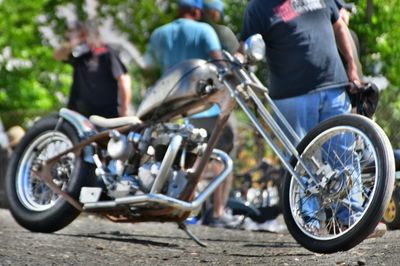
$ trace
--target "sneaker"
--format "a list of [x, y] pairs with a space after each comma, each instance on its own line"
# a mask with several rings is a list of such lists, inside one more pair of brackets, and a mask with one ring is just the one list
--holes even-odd
[[379, 222], [377, 226], [376, 226], [374, 230], [367, 238], [379, 238], [383, 236], [387, 231], [387, 226], [383, 222]]
[[272, 219], [274, 220], [268, 220], [263, 223], [258, 224], [258, 230], [262, 231], [266, 231], [274, 233], [282, 233], [287, 232], [287, 229], [285, 224], [279, 223], [280, 222], [276, 219]]
[[259, 230], [258, 226], [259, 224], [253, 221], [251, 218], [247, 217], [246, 217], [243, 222], [241, 228], [248, 231], [257, 231]]
[[221, 217], [213, 217], [210, 223], [209, 224], [210, 227], [225, 228], [227, 228], [232, 229], [237, 227], [241, 224], [242, 220], [240, 216], [235, 216], [230, 213], [225, 211]]
[[194, 216], [190, 216], [192, 217], [188, 217], [185, 221], [186, 224], [190, 224], [192, 225], [197, 224], [198, 221], [196, 217]]

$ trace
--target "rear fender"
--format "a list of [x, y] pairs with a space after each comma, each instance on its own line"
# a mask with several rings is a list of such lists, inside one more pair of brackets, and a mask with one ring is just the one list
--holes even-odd
[[[66, 108], [62, 108], [59, 112], [59, 116], [69, 122], [76, 130], [80, 139], [81, 140], [85, 139], [93, 135], [98, 133], [97, 129], [96, 128], [93, 123], [92, 123], [84, 116], [80, 114], [79, 113]], [[84, 160], [89, 163], [94, 163], [92, 155], [93, 155], [93, 150], [91, 146], [86, 146], [83, 150]]]

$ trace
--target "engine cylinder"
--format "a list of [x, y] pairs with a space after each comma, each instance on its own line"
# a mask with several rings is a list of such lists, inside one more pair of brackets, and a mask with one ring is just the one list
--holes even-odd
[[113, 135], [110, 139], [107, 146], [107, 150], [110, 156], [114, 159], [122, 160], [126, 160], [128, 157], [132, 149], [132, 146], [128, 141], [126, 136], [121, 134], [117, 134], [119, 135]]

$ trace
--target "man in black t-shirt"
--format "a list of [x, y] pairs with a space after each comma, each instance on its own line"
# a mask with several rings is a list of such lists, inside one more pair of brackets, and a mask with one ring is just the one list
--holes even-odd
[[55, 51], [54, 58], [57, 60], [65, 61], [71, 64], [73, 68], [73, 82], [67, 107], [80, 113], [86, 116], [95, 115], [99, 115], [109, 118], [128, 115], [128, 110], [131, 94], [131, 81], [126, 69], [121, 61], [115, 51], [100, 41], [97, 30], [84, 23], [75, 23], [72, 28], [68, 30], [66, 36], [69, 41]]
[[[268, 79], [270, 95], [280, 110], [301, 139], [320, 122], [333, 116], [351, 112], [351, 107], [345, 87], [349, 82], [360, 83], [359, 78], [354, 60], [346, 25], [339, 17], [339, 12], [334, 0], [251, 0], [246, 9], [240, 40], [244, 41], [250, 36], [257, 33], [261, 34], [266, 44], [266, 54], [268, 65]], [[320, 204], [315, 197], [312, 197], [301, 206], [306, 229], [313, 233], [317, 234], [320, 229], [319, 217], [314, 216]], [[344, 210], [336, 217], [345, 221], [350, 218], [348, 211]], [[346, 67], [345, 69], [339, 55], [338, 47], [345, 59]], [[358, 206], [357, 198], [351, 198], [351, 204]], [[293, 140], [294, 145], [298, 140]], [[360, 177], [355, 172], [354, 176]]]
[[[270, 94], [273, 99], [281, 99], [303, 95], [312, 91], [346, 85], [349, 81], [359, 81], [348, 37], [344, 31], [346, 25], [339, 18], [338, 9], [332, 0], [284, 0], [273, 0], [269, 1], [253, 0], [248, 5], [245, 13], [241, 36], [242, 42], [253, 34], [260, 33], [266, 44], [266, 53], [269, 69], [269, 77]], [[346, 76], [346, 71], [341, 63], [334, 37], [338, 37], [338, 46], [345, 57], [349, 68]]]

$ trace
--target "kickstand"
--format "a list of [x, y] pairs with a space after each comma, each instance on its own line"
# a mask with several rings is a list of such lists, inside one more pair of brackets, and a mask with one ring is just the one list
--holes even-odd
[[189, 237], [199, 245], [203, 247], [208, 247], [206, 246], [208, 245], [203, 242], [189, 230], [184, 222], [179, 222], [178, 225], [179, 229], [183, 230]]

